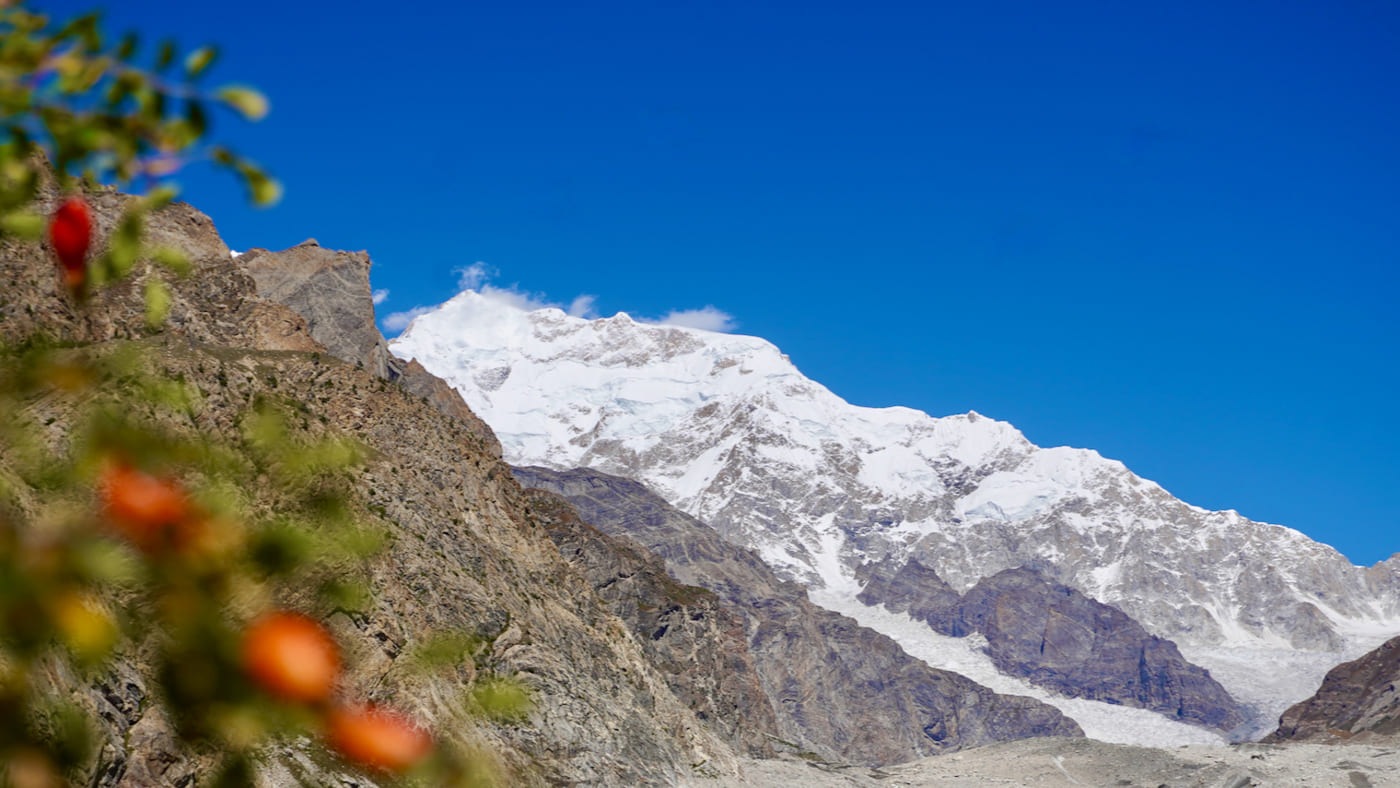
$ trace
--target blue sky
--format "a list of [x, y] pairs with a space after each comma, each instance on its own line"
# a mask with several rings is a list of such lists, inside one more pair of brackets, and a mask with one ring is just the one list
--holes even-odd
[[[214, 80], [251, 82], [271, 97], [273, 113], [253, 127], [226, 117], [216, 129], [284, 180], [287, 198], [273, 210], [249, 210], [231, 180], [194, 169], [184, 174], [185, 198], [213, 216], [230, 246], [284, 248], [314, 236], [325, 246], [370, 251], [383, 315], [441, 302], [456, 292], [460, 270], [481, 261], [494, 283], [564, 304], [590, 294], [594, 311], [653, 317], [712, 306], [743, 332], [770, 338], [807, 374], [858, 405], [908, 405], [939, 415], [974, 410], [1015, 424], [1036, 444], [1093, 447], [1192, 503], [1293, 526], [1367, 565], [1400, 550], [1400, 495], [1396, 495], [1400, 256], [1400, 12], [1393, 3], [934, 3], [364, 3], [132, 0], [108, 9], [109, 28], [224, 46]], [[91, 6], [66, 0], [37, 5], [62, 17]]]

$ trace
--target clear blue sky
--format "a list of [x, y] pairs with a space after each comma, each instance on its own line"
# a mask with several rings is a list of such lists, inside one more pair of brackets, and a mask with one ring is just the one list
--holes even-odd
[[[878, 2], [397, 3], [127, 0], [108, 9], [109, 27], [225, 47], [214, 80], [251, 82], [271, 96], [273, 113], [256, 127], [226, 120], [218, 129], [284, 180], [287, 198], [272, 211], [248, 210], [231, 180], [188, 172], [185, 197], [212, 216], [233, 248], [284, 248], [314, 235], [323, 245], [371, 252], [374, 286], [391, 292], [380, 314], [437, 303], [455, 294], [455, 269], [482, 260], [500, 272], [495, 280], [561, 302], [592, 293], [598, 312], [652, 316], [711, 305], [785, 350], [804, 372], [858, 405], [910, 405], [940, 416], [972, 409], [1018, 426], [1036, 444], [1093, 447], [1192, 503], [1293, 526], [1367, 565], [1400, 550], [1397, 392], [1400, 388], [1400, 7], [1391, 2], [978, 3]], [[65, 0], [38, 5], [63, 17], [91, 5]]]

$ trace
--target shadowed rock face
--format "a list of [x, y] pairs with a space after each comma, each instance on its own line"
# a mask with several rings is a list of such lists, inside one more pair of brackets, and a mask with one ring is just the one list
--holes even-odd
[[1050, 582], [1030, 568], [1009, 569], [981, 581], [965, 595], [960, 610], [968, 631], [981, 631], [987, 639], [989, 655], [1000, 670], [1072, 697], [1081, 697], [1149, 709], [1186, 722], [1227, 730], [1244, 721], [1237, 703], [1205, 670], [1186, 661], [1173, 642], [1151, 635], [1123, 612], [1098, 602], [1070, 587]]
[[891, 639], [859, 625], [851, 619], [813, 605], [798, 584], [782, 581], [751, 551], [730, 544], [698, 520], [676, 510], [635, 482], [583, 469], [561, 472], [538, 468], [518, 468], [513, 471], [524, 486], [545, 488], [566, 498], [588, 523], [610, 534], [629, 536], [662, 556], [671, 575], [682, 583], [707, 587], [744, 619], [749, 648], [763, 688], [774, 710], [781, 737], [826, 757], [867, 764], [892, 763], [997, 741], [1034, 736], [1083, 735], [1076, 724], [1051, 707], [1029, 698], [1000, 695], [964, 677], [932, 668], [904, 653]]
[[542, 489], [527, 489], [526, 494], [533, 513], [566, 559], [583, 573], [612, 613], [626, 623], [648, 658], [666, 678], [674, 694], [691, 708], [700, 720], [716, 729], [743, 753], [756, 757], [773, 756], [772, 740], [778, 733], [772, 708], [763, 694], [745, 637], [743, 621], [707, 589], [679, 584], [667, 574], [660, 558], [629, 538], [609, 536], [582, 521], [566, 499]]
[[891, 561], [863, 566], [857, 576], [866, 584], [857, 599], [869, 605], [882, 605], [893, 612], [906, 613], [944, 635], [960, 637], [980, 631], [988, 641], [987, 650], [999, 670], [1066, 695], [1149, 709], [1182, 721], [1228, 730], [1244, 720], [1237, 703], [1205, 670], [1186, 661], [1174, 643], [1151, 635], [1122, 611], [1089, 598], [1075, 589], [1049, 581], [1031, 568], [1008, 569], [981, 581], [961, 596], [930, 569], [913, 559], [895, 568]]
[[1302, 741], [1334, 743], [1348, 740], [1366, 742], [1400, 742], [1400, 637], [1396, 637], [1358, 659], [1338, 666], [1329, 672], [1315, 695], [1291, 707], [1281, 717], [1278, 729], [1264, 740], [1269, 742]]
[[873, 606], [882, 604], [891, 611], [907, 613], [914, 619], [925, 622], [938, 633], [955, 637], [973, 634], [961, 612], [962, 596], [933, 571], [915, 559], [911, 559], [894, 570], [894, 561], [863, 565], [856, 571], [857, 579], [864, 585], [857, 599], [865, 604]]
[[388, 378], [390, 357], [386, 342], [374, 323], [374, 308], [369, 278], [370, 258], [365, 252], [349, 252], [324, 249], [313, 239], [281, 252], [253, 248], [239, 258], [239, 264], [254, 278], [259, 296], [288, 307], [306, 320], [312, 336], [338, 358], [361, 365], [371, 374], [381, 378]]

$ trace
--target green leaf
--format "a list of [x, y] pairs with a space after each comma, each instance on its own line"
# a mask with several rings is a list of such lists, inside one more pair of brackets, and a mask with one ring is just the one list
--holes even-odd
[[138, 36], [134, 33], [127, 33], [122, 39], [117, 47], [116, 56], [119, 60], [129, 61], [136, 51], [138, 43]]
[[207, 116], [205, 111], [201, 102], [195, 99], [190, 99], [187, 104], [185, 116], [194, 137], [199, 137], [204, 135], [208, 127]]
[[170, 311], [172, 300], [169, 289], [159, 278], [152, 277], [146, 280], [145, 289], [145, 315], [147, 326], [152, 329], [158, 329], [164, 322]]
[[209, 155], [216, 163], [227, 166], [234, 166], [236, 162], [235, 156], [228, 148], [221, 146], [214, 146], [209, 149]]
[[244, 116], [245, 119], [256, 122], [261, 120], [268, 114], [270, 107], [268, 99], [257, 90], [242, 85], [230, 85], [218, 90], [215, 95], [221, 100]]
[[454, 668], [468, 661], [473, 653], [481, 646], [481, 640], [465, 632], [444, 631], [431, 633], [426, 640], [415, 647], [410, 655], [409, 662], [416, 670], [424, 673], [445, 668]]
[[283, 192], [282, 185], [276, 180], [259, 171], [252, 174], [245, 174], [246, 180], [254, 203], [260, 206], [269, 206], [275, 204], [281, 199]]
[[187, 276], [190, 270], [190, 262], [188, 256], [182, 251], [169, 247], [158, 247], [152, 251], [152, 258], [159, 264], [173, 271], [181, 276]]
[[203, 73], [213, 62], [217, 55], [217, 49], [212, 46], [206, 46], [195, 50], [186, 57], [184, 64], [187, 77], [193, 79]]
[[169, 67], [172, 62], [173, 62], [176, 50], [174, 42], [167, 39], [161, 43], [155, 63], [155, 70], [161, 71]]
[[145, 197], [146, 205], [146, 210], [157, 210], [164, 207], [174, 200], [178, 195], [178, 190], [170, 186], [162, 186], [153, 190]]
[[19, 237], [29, 240], [37, 240], [42, 237], [46, 223], [44, 217], [25, 211], [15, 211], [0, 218], [0, 234]]
[[527, 688], [518, 682], [509, 679], [493, 678], [479, 683], [471, 691], [472, 698], [483, 715], [493, 720], [506, 721], [514, 720], [526, 715], [532, 706]]

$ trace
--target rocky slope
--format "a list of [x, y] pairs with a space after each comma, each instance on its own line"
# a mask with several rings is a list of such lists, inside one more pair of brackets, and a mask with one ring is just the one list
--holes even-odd
[[612, 613], [625, 622], [650, 662], [659, 667], [673, 693], [695, 712], [698, 718], [718, 731], [742, 753], [756, 757], [772, 756], [778, 729], [771, 705], [763, 692], [747, 643], [742, 618], [720, 603], [715, 594], [702, 587], [681, 585], [667, 574], [662, 560], [632, 540], [607, 535], [582, 521], [566, 499], [541, 489], [525, 490], [533, 514], [568, 561], [584, 575]]
[[979, 632], [986, 638], [986, 650], [999, 670], [1066, 695], [1149, 709], [1183, 721], [1229, 731], [1243, 721], [1241, 710], [1228, 692], [1205, 671], [1184, 659], [1173, 643], [1151, 635], [1122, 612], [1091, 599], [1071, 588], [1051, 582], [1028, 568], [1009, 569], [985, 579], [961, 596], [932, 571], [913, 559], [892, 572], [886, 565], [866, 565], [859, 574], [865, 585], [858, 599], [927, 623], [935, 632], [959, 638]]
[[[160, 422], [164, 428], [196, 432], [238, 450], [248, 403], [261, 398], [285, 409], [298, 436], [345, 435], [363, 443], [371, 460], [355, 476], [359, 517], [390, 534], [388, 550], [366, 568], [377, 597], [365, 613], [337, 613], [329, 619], [354, 668], [346, 683], [367, 699], [392, 701], [467, 743], [484, 743], [500, 754], [512, 784], [670, 785], [689, 780], [696, 770], [722, 774], [734, 769], [734, 751], [727, 740], [751, 741], [742, 716], [727, 729], [699, 719], [715, 709], [705, 687], [728, 687], [729, 675], [702, 675], [720, 662], [685, 664], [692, 695], [677, 697], [678, 677], [656, 662], [580, 571], [563, 558], [481, 425], [466, 411], [392, 385], [362, 364], [339, 361], [311, 333], [306, 318], [260, 295], [258, 282], [228, 251], [206, 217], [179, 203], [151, 217], [155, 236], [188, 251], [196, 264], [190, 278], [173, 282], [172, 317], [163, 331], [152, 333], [144, 325], [140, 282], [159, 273], [141, 263], [132, 280], [102, 293], [81, 313], [61, 293], [54, 266], [39, 247], [9, 242], [0, 247], [0, 278], [13, 284], [0, 308], [0, 334], [17, 342], [41, 332], [99, 355], [134, 348], [147, 370], [189, 393], [190, 411]], [[199, 755], [181, 750], [150, 691], [151, 662], [140, 644], [132, 644], [108, 673], [90, 684], [60, 670], [49, 677], [55, 686], [74, 691], [101, 722], [101, 754], [82, 781], [93, 786], [187, 784], [206, 767]], [[472, 723], [461, 688], [492, 674], [516, 677], [532, 688], [536, 707], [522, 723]], [[268, 756], [262, 784], [274, 786], [322, 782], [365, 786], [373, 781], [327, 762], [302, 743], [291, 742]], [[446, 674], [424, 679], [406, 659], [430, 632], [445, 629], [472, 631], [485, 644], [478, 654]], [[47, 425], [45, 435], [57, 447], [71, 439], [73, 402], [48, 395], [26, 403], [22, 415]], [[722, 654], [730, 641], [719, 624], [690, 630], [688, 640], [699, 653]], [[126, 198], [110, 192], [91, 197], [101, 236]], [[253, 510], [272, 506], [255, 484], [244, 491]], [[13, 486], [15, 506], [23, 508], [33, 495]], [[0, 472], [10, 476], [7, 457], [0, 450]], [[340, 286], [368, 284], [337, 277]]]
[[1265, 740], [1274, 742], [1301, 741], [1332, 743], [1343, 741], [1360, 741], [1400, 745], [1400, 636], [1358, 659], [1338, 666], [1328, 673], [1316, 694], [1289, 709], [1281, 716], [1278, 729]]
[[1121, 611], [1090, 599], [1072, 588], [1047, 581], [1032, 570], [1020, 568], [1006, 570], [982, 580], [965, 595], [960, 610], [968, 629], [985, 634], [989, 656], [1000, 670], [1067, 695], [1150, 709], [1182, 721], [1228, 730], [1244, 721], [1236, 702], [1208, 673], [1184, 659], [1173, 642], [1150, 635]]
[[674, 509], [638, 483], [584, 469], [562, 472], [542, 468], [515, 468], [515, 474], [526, 486], [546, 489], [567, 499], [588, 523], [608, 533], [632, 538], [659, 554], [677, 581], [710, 588], [744, 620], [749, 649], [764, 692], [776, 714], [779, 736], [825, 758], [867, 764], [890, 763], [1010, 738], [1078, 734], [1078, 727], [1054, 709], [1030, 698], [999, 695], [961, 676], [930, 668], [905, 654], [893, 641], [846, 618], [811, 604], [801, 586], [780, 580], [753, 552], [728, 543], [706, 525]]
[[854, 597], [861, 589], [853, 577], [864, 563], [919, 561], [961, 593], [1004, 569], [1026, 566], [1130, 615], [1153, 634], [1185, 644], [1335, 650], [1355, 631], [1400, 626], [1400, 557], [1368, 570], [1352, 566], [1341, 554], [1290, 529], [1190, 506], [1116, 462], [1088, 450], [1035, 447], [1011, 426], [973, 413], [937, 419], [907, 408], [863, 408], [850, 405], [800, 373], [778, 349], [761, 339], [639, 323], [624, 314], [594, 321], [570, 317], [556, 308], [527, 312], [468, 290], [417, 320], [390, 347], [397, 356], [415, 359], [452, 384], [501, 437], [507, 461], [563, 469], [584, 466], [642, 481], [672, 504], [718, 529], [725, 537], [756, 550], [788, 578]]

